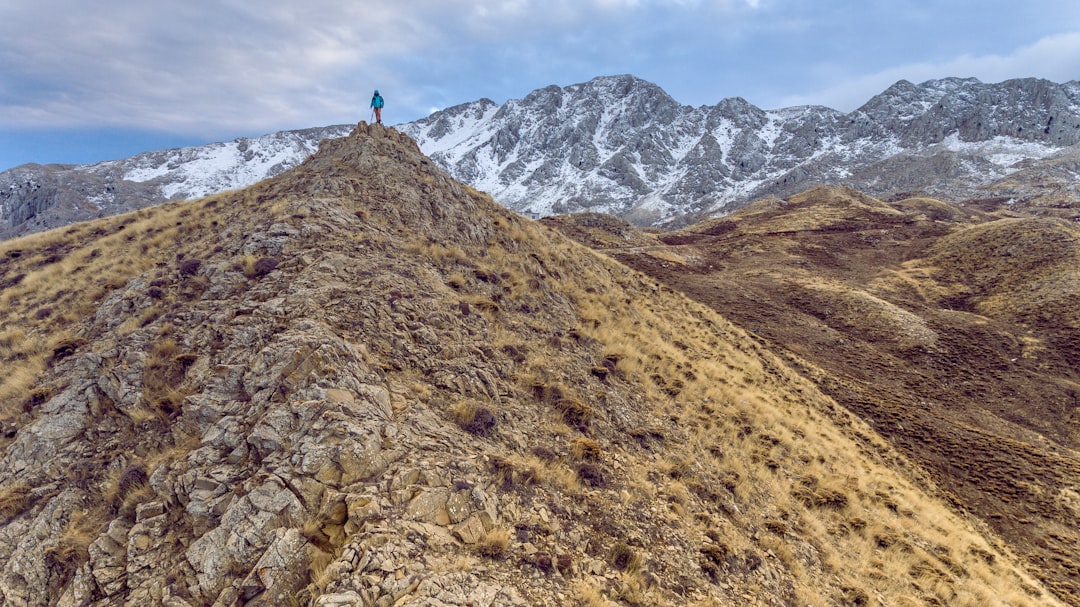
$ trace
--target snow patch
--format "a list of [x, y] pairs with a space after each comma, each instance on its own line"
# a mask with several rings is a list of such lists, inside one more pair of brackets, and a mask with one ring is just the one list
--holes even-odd
[[965, 155], [978, 156], [986, 159], [1009, 173], [1019, 170], [1013, 165], [1025, 160], [1047, 158], [1061, 149], [1036, 142], [1021, 140], [1005, 136], [998, 136], [985, 141], [971, 142], [960, 140], [958, 133], [954, 132], [947, 136], [937, 148], [946, 150]]

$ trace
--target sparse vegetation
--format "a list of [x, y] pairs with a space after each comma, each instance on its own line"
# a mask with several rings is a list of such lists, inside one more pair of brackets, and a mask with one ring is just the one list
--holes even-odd
[[608, 556], [608, 561], [611, 566], [620, 571], [627, 572], [634, 572], [640, 569], [641, 565], [640, 555], [632, 548], [622, 543], [617, 543], [612, 548]]
[[104, 511], [97, 509], [85, 509], [73, 513], [68, 523], [54, 544], [44, 550], [47, 564], [65, 580], [69, 578], [79, 566], [88, 561], [89, 557], [88, 548], [107, 521]]
[[272, 257], [261, 257], [257, 258], [252, 255], [245, 255], [242, 261], [242, 272], [249, 278], [260, 278], [270, 273], [278, 267], [279, 261]]
[[156, 342], [145, 363], [143, 376], [144, 386], [144, 398], [151, 409], [168, 418], [175, 415], [179, 412], [183, 399], [189, 394], [180, 386], [188, 367], [198, 358], [192, 353], [177, 352], [178, 346], [175, 340], [169, 337], [165, 337]]
[[135, 463], [125, 467], [118, 472], [113, 472], [106, 485], [105, 493], [112, 510], [120, 517], [133, 522], [137, 506], [152, 499], [155, 494], [149, 486], [147, 472], [143, 464]]
[[490, 408], [470, 400], [461, 400], [451, 408], [451, 414], [456, 423], [463, 429], [472, 434], [483, 436], [487, 436], [491, 434], [498, 422], [497, 418]]
[[498, 559], [504, 556], [509, 545], [510, 535], [509, 531], [504, 528], [497, 527], [488, 531], [477, 543], [475, 549], [478, 554], [486, 558], [493, 559]]
[[14, 517], [20, 514], [32, 506], [35, 500], [32, 494], [32, 488], [24, 483], [18, 483], [10, 486], [0, 492], [0, 521], [5, 523]]

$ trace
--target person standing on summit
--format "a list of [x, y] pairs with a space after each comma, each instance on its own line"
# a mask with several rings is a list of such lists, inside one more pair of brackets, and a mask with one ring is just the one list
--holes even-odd
[[373, 109], [375, 118], [377, 124], [381, 124], [381, 111], [384, 105], [384, 101], [378, 90], [375, 90], [371, 101], [371, 106]]

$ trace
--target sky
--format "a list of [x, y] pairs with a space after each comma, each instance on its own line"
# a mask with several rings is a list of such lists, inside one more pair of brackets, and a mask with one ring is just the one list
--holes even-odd
[[901, 78], [916, 83], [943, 77], [974, 77], [988, 83], [1028, 76], [1060, 82], [1080, 80], [1080, 1], [1066, 0], [411, 0], [353, 2], [338, 0], [0, 0], [0, 171], [25, 163], [88, 163], [131, 156], [139, 152], [210, 143], [286, 130], [371, 120], [369, 103], [373, 89], [380, 89], [386, 101], [383, 118], [387, 124], [410, 122], [443, 108], [484, 98], [502, 103], [548, 85], [568, 86], [606, 75], [630, 74], [657, 84], [681, 104], [711, 106], [728, 97], [740, 97], [765, 110], [812, 103], [850, 112]]

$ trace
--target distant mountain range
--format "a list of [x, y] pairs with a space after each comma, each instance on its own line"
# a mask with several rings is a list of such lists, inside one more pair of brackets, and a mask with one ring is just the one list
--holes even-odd
[[[422, 151], [458, 179], [487, 192], [507, 207], [537, 216], [587, 210], [614, 214], [639, 225], [681, 225], [707, 216], [724, 214], [763, 197], [784, 197], [821, 184], [846, 185], [883, 198], [922, 192], [956, 202], [985, 199], [1048, 207], [1075, 206], [1080, 197], [1080, 83], [1022, 79], [987, 85], [975, 79], [950, 78], [914, 84], [901, 80], [850, 114], [815, 105], [764, 111], [738, 97], [696, 108], [679, 104], [656, 85], [628, 75], [604, 77], [566, 87], [550, 86], [500, 105], [486, 99], [459, 105], [397, 128], [416, 139]], [[86, 165], [25, 165], [0, 173], [0, 237], [6, 238], [180, 198], [197, 197], [245, 186], [293, 167], [313, 152], [321, 139], [346, 135], [350, 124], [278, 133], [203, 146], [144, 153], [125, 159]]]
[[1033, 78], [986, 85], [974, 79], [943, 79], [916, 85], [902, 80], [850, 114], [817, 105], [765, 111], [737, 97], [699, 108], [680, 105], [657, 86], [630, 76], [617, 76], [563, 88], [551, 86], [500, 106], [485, 99], [445, 110], [400, 128], [415, 138], [423, 150], [455, 176], [485, 191], [509, 207], [542, 215], [589, 210], [618, 215], [640, 225], [669, 223], [729, 212], [759, 198], [788, 196], [819, 184], [843, 184], [880, 197], [923, 192], [955, 201], [993, 196], [1031, 199], [1048, 193], [1000, 191], [992, 185], [1025, 167], [1068, 159], [1062, 178], [1053, 187], [1077, 182], [1080, 166], [1071, 147], [1080, 142], [1080, 82], [1058, 84]]

